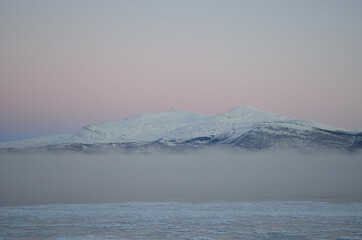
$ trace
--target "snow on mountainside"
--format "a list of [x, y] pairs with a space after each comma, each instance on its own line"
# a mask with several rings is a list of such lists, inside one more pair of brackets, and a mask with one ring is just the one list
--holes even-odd
[[182, 141], [198, 137], [213, 136], [221, 134], [241, 134], [255, 126], [262, 123], [293, 124], [295, 128], [308, 128], [317, 126], [321, 128], [332, 130], [338, 130], [331, 127], [304, 120], [295, 119], [280, 115], [258, 110], [249, 106], [242, 105], [232, 108], [230, 111], [213, 116], [185, 111], [174, 110], [165, 112], [157, 113], [140, 114], [135, 116], [123, 119], [117, 122], [107, 122], [85, 127], [71, 138], [71, 142], [76, 143], [98, 143], [115, 142], [119, 143], [126, 142], [147, 142], [160, 140], [163, 141], [172, 141], [170, 140]]
[[177, 137], [173, 132], [177, 129], [186, 128], [194, 124], [207, 120], [211, 116], [185, 111], [174, 110], [170, 111], [157, 113], [146, 113], [123, 119], [117, 122], [106, 122], [84, 127], [70, 139], [72, 143], [95, 143], [118, 142], [144, 142], [155, 141], [166, 136]]
[[128, 144], [135, 146], [143, 146], [157, 143], [163, 146], [179, 146], [190, 147], [220, 144], [255, 149], [260, 149], [278, 146], [304, 146], [316, 144], [323, 144], [333, 147], [349, 148], [361, 145], [362, 134], [335, 128], [307, 120], [297, 119], [268, 112], [258, 110], [249, 106], [242, 105], [233, 108], [225, 113], [218, 114], [213, 116], [180, 110], [174, 110], [158, 113], [145, 113], [122, 119], [116, 122], [105, 122], [84, 127], [73, 136], [63, 135], [46, 136], [18, 141], [0, 143], [0, 149], [11, 148], [38, 148], [50, 146], [58, 148], [67, 148], [82, 151], [86, 148], [98, 148], [113, 146], [124, 148]]
[[17, 141], [4, 142], [0, 142], [0, 148], [15, 148], [30, 147], [34, 147], [45, 146], [51, 144], [60, 144], [69, 142], [72, 135], [62, 135], [58, 134], [60, 135], [52, 135], [42, 136], [34, 138], [25, 139]]

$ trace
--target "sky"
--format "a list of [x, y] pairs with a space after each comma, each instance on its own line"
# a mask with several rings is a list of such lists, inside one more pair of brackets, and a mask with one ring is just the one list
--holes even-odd
[[83, 126], [104, 121], [114, 121], [143, 112], [162, 112], [174, 108], [209, 114], [222, 113], [237, 105], [244, 104], [263, 110], [294, 117], [312, 120], [337, 127], [349, 129], [362, 129], [362, 1], [322, 1], [261, 1], [204, 0], [162, 1], [134, 0], [100, 1], [84, 0], [40, 1], [0, 0], [0, 141], [13, 140], [51, 134], [73, 134]]

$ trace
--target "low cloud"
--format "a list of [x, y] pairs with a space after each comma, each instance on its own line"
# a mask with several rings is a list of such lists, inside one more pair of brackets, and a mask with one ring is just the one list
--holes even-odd
[[159, 153], [145, 154], [32, 154], [0, 154], [0, 205], [21, 205], [67, 203], [94, 203], [140, 201], [228, 201], [261, 200], [299, 200], [297, 199], [344, 201], [362, 201], [362, 153], [346, 154], [331, 152], [312, 152], [304, 153], [283, 151], [254, 152], [211, 150], [174, 154]]

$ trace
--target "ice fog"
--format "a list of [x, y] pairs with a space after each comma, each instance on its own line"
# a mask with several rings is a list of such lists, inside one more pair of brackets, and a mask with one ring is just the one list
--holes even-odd
[[98, 203], [140, 201], [189, 201], [193, 202], [214, 201], [284, 200], [310, 199], [309, 200], [362, 201], [362, 153], [347, 154], [324, 152], [317, 152], [304, 154], [295, 152], [258, 152], [200, 151], [192, 153], [169, 154], [163, 153], [139, 154], [6, 154], [0, 154], [0, 206], [64, 203]]

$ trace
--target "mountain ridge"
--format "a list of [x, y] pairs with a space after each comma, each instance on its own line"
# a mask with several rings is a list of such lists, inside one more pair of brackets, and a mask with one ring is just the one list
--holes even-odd
[[36, 151], [40, 150], [75, 151], [95, 151], [142, 149], [154, 146], [168, 149], [173, 148], [177, 150], [219, 146], [244, 148], [254, 150], [259, 150], [278, 147], [287, 148], [295, 148], [316, 147], [352, 150], [362, 148], [362, 133], [332, 127], [308, 120], [289, 117], [256, 109], [246, 105], [239, 105], [225, 112], [213, 116], [184, 110], [172, 110], [156, 113], [143, 113], [121, 119], [115, 122], [103, 122], [86, 126], [73, 135], [52, 135], [17, 141], [0, 143], [0, 151], [9, 151], [27, 150]]

